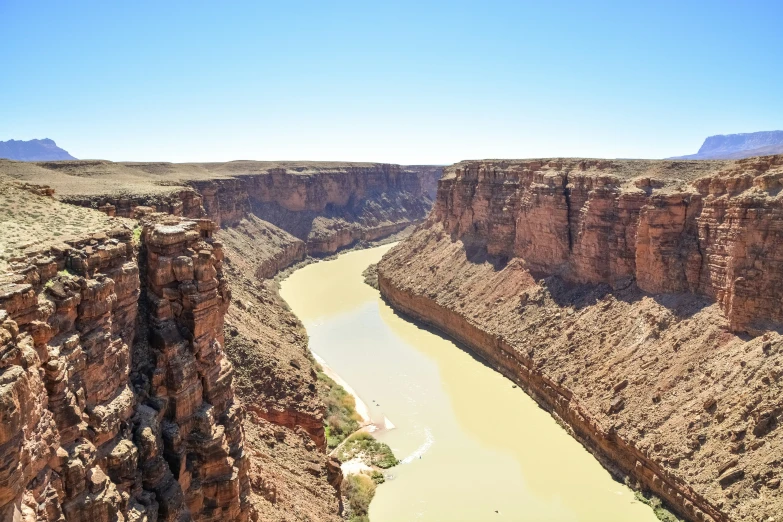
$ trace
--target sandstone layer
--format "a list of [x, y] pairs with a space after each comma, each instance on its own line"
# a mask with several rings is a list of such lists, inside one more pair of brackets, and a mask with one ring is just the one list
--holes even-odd
[[[234, 207], [212, 197], [232, 193], [181, 187], [145, 195], [138, 185], [112, 204], [91, 194], [79, 201], [74, 194], [61, 198], [79, 206], [56, 202], [54, 189], [0, 173], [0, 209], [9, 218], [0, 236], [2, 276], [0, 298], [1, 331], [0, 400], [7, 430], [0, 440], [0, 519], [5, 520], [285, 520], [338, 520], [341, 509], [339, 462], [325, 454], [322, 393], [303, 327], [278, 296], [271, 276], [307, 255], [306, 243], [254, 214], [247, 203]], [[224, 221], [220, 231], [209, 215]], [[77, 168], [57, 163], [56, 171]], [[107, 162], [87, 162], [96, 170]]]
[[358, 241], [370, 241], [392, 234], [424, 219], [429, 211], [437, 180], [442, 172], [442, 167], [422, 166], [403, 167], [399, 165], [373, 163], [236, 161], [223, 163], [184, 164], [162, 163], [116, 163], [99, 160], [23, 163], [0, 160], [0, 178], [50, 185], [62, 201], [99, 210], [111, 216], [137, 218], [137, 207], [144, 213], [149, 209], [190, 218], [208, 217], [221, 226], [233, 226], [251, 213], [287, 231], [305, 242], [308, 254], [328, 254]]
[[780, 305], [781, 255], [783, 156], [728, 162], [656, 162], [596, 160], [552, 160], [465, 162], [446, 169], [433, 213], [413, 236], [387, 254], [378, 267], [380, 290], [395, 308], [434, 326], [461, 341], [526, 390], [618, 476], [656, 494], [690, 520], [767, 520], [783, 511], [780, 482], [783, 471], [783, 435], [780, 430], [783, 340], [779, 334], [783, 310]]
[[0, 475], [0, 517], [4, 520], [134, 521], [247, 519], [247, 462], [243, 452], [242, 409], [233, 397], [231, 365], [222, 357], [222, 327], [229, 296], [220, 271], [222, 251], [210, 238], [214, 223], [175, 219], [167, 223], [145, 220], [141, 250], [128, 225], [32, 251], [12, 261], [3, 277], [0, 304], [2, 319], [2, 408], [4, 435], [0, 441], [3, 463]]

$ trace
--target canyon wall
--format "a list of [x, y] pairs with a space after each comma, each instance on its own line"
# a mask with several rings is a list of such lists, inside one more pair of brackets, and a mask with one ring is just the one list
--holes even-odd
[[14, 261], [3, 278], [0, 305], [2, 312], [2, 409], [4, 430], [0, 446], [4, 458], [0, 476], [0, 517], [4, 520], [67, 520], [71, 521], [150, 520], [247, 520], [247, 462], [243, 452], [242, 411], [233, 396], [231, 366], [222, 354], [222, 326], [230, 295], [221, 277], [221, 247], [210, 238], [215, 225], [208, 221], [178, 220], [158, 222], [148, 218], [143, 227], [140, 256], [131, 228], [124, 226], [27, 254], [26, 259]]
[[595, 160], [552, 160], [465, 162], [449, 168], [440, 183], [434, 212], [414, 234], [387, 254], [378, 267], [380, 290], [394, 307], [455, 337], [527, 391], [614, 473], [639, 488], [656, 494], [689, 520], [767, 520], [783, 510], [780, 482], [783, 474], [783, 434], [780, 430], [783, 350], [780, 303], [782, 203], [778, 196], [783, 176], [783, 156], [729, 162], [659, 162]]
[[495, 257], [524, 259], [531, 271], [556, 275], [577, 283], [607, 283], [615, 287], [633, 279], [644, 292], [657, 293], [689, 292], [707, 296], [719, 302], [734, 331], [763, 330], [767, 321], [777, 323], [783, 320], [783, 308], [779, 304], [783, 294], [783, 206], [777, 195], [783, 186], [783, 156], [738, 160], [690, 182], [679, 178], [679, 172], [688, 168], [685, 162], [624, 162], [605, 160], [548, 160], [507, 163], [466, 162], [450, 167], [440, 187], [433, 217], [454, 237]]
[[[307, 254], [307, 243], [252, 213], [247, 178], [228, 179], [216, 178], [172, 191], [154, 192], [142, 184], [116, 198], [70, 193], [55, 201], [53, 188], [0, 179], [0, 195], [33, 211], [10, 210], [15, 222], [0, 233], [0, 265], [5, 271], [1, 301], [4, 348], [0, 400], [8, 406], [9, 429], [0, 444], [7, 465], [0, 469], [0, 516], [4, 520], [259, 520], [340, 520], [341, 503], [339, 462], [325, 454], [323, 391], [302, 325], [286, 307], [269, 278]], [[337, 249], [357, 239], [372, 239], [410, 225], [409, 215], [392, 203], [406, 197], [416, 205], [428, 204], [426, 197], [413, 197], [418, 178], [391, 165], [374, 174], [357, 170], [352, 178], [337, 174], [335, 184], [350, 180], [318, 204], [323, 191], [316, 187], [302, 208], [323, 226], [325, 249]], [[357, 195], [373, 200], [367, 215], [392, 219], [359, 223], [355, 215], [333, 220], [324, 216], [345, 197], [354, 210], [364, 203], [352, 201]], [[335, 222], [350, 233], [338, 242], [328, 238]], [[323, 183], [317, 174], [280, 192]], [[28, 237], [36, 238], [8, 251], [5, 247]], [[111, 162], [89, 162], [96, 169]], [[208, 215], [224, 223], [221, 229]], [[59, 170], [79, 167], [58, 165]]]
[[380, 164], [362, 164], [322, 168], [314, 171], [282, 166], [268, 169], [262, 173], [241, 174], [241, 170], [234, 173], [235, 178], [227, 180], [194, 181], [189, 182], [203, 198], [204, 206], [209, 217], [220, 224], [229, 226], [237, 224], [242, 217], [250, 213], [290, 233], [305, 242], [307, 253], [315, 255], [332, 253], [359, 240], [370, 241], [395, 233], [423, 219], [432, 205], [425, 190], [432, 185], [431, 175], [423, 176], [415, 171], [405, 170], [398, 165]]
[[134, 218], [150, 210], [191, 218], [209, 217], [220, 226], [231, 227], [252, 214], [294, 235], [305, 243], [307, 253], [314, 255], [328, 254], [359, 241], [372, 241], [400, 231], [423, 220], [430, 210], [438, 179], [443, 169], [437, 166], [405, 166], [376, 163], [304, 162], [265, 162], [247, 161], [195, 164], [149, 163], [116, 163], [97, 160], [22, 164], [0, 160], [0, 178], [6, 176], [28, 182], [49, 184], [54, 188], [59, 199], [70, 204], [97, 209], [111, 216]]

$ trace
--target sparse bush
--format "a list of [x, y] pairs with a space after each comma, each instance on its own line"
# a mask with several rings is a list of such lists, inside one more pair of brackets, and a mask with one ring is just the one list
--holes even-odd
[[322, 372], [318, 372], [318, 379], [327, 391], [323, 399], [326, 407], [325, 426], [328, 447], [332, 450], [336, 447], [352, 433], [358, 429], [361, 418], [356, 411], [354, 398], [341, 386]]
[[382, 472], [374, 470], [370, 475], [371, 478], [375, 483], [377, 485], [383, 484], [385, 482], [385, 478]]
[[132, 236], [132, 244], [134, 247], [140, 245], [141, 241], [142, 226], [138, 226], [133, 229]]
[[649, 493], [646, 494], [636, 490], [635, 495], [637, 500], [651, 507], [656, 517], [663, 522], [684, 522], [668, 510], [664, 505], [660, 498]]
[[369, 465], [379, 467], [385, 469], [395, 466], [399, 462], [388, 445], [375, 439], [371, 434], [364, 432], [360, 432], [351, 436], [343, 445], [338, 452], [337, 456], [343, 462], [361, 455], [363, 460]]
[[370, 503], [376, 491], [376, 484], [370, 476], [362, 473], [349, 475], [343, 480], [342, 489], [348, 500], [351, 516], [349, 520], [352, 522], [369, 522], [368, 513]]

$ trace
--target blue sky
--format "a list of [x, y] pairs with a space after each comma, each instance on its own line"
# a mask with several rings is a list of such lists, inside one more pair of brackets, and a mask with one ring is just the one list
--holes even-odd
[[122, 160], [216, 161], [236, 159], [295, 159], [375, 161], [406, 163], [452, 163], [463, 159], [568, 156], [657, 158], [695, 152], [708, 134], [783, 129], [783, 1], [642, 2], [406, 1], [144, 2], [51, 2], [0, 0], [0, 140], [50, 137], [77, 157]]

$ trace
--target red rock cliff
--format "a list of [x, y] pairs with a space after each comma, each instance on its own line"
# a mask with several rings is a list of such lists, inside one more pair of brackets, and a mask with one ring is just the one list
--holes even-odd
[[454, 237], [493, 256], [524, 259], [531, 271], [559, 275], [573, 282], [623, 285], [633, 279], [642, 290], [652, 293], [689, 292], [707, 296], [719, 302], [734, 330], [763, 329], [765, 321], [783, 321], [783, 285], [783, 200], [778, 196], [783, 184], [783, 155], [724, 163], [662, 162], [595, 160], [542, 160], [499, 162], [463, 162], [448, 168], [439, 188], [433, 217]]
[[222, 353], [222, 323], [230, 295], [220, 272], [221, 247], [210, 239], [213, 223], [172, 218], [170, 223], [147, 222], [143, 236], [141, 272], [131, 229], [122, 227], [40, 251], [16, 261], [2, 277], [0, 296], [0, 417], [0, 520], [138, 521], [175, 520], [246, 520], [249, 508], [242, 498], [248, 486], [240, 425], [242, 412], [233, 399], [231, 368]]
[[220, 174], [230, 174], [232, 178], [188, 182], [203, 198], [203, 204], [209, 217], [221, 225], [235, 225], [249, 212], [289, 232], [306, 243], [308, 253], [315, 254], [331, 253], [358, 240], [371, 241], [396, 232], [425, 218], [431, 205], [428, 193], [435, 184], [432, 169], [419, 171], [390, 164], [347, 164], [285, 163], [270, 165], [254, 162], [232, 162], [230, 171]]
[[432, 325], [458, 339], [530, 394], [619, 478], [656, 495], [688, 520], [753, 522], [777, 516], [783, 508], [780, 483], [783, 478], [782, 384], [783, 338], [780, 334], [781, 231], [783, 226], [779, 193], [783, 156], [729, 162], [660, 162], [593, 160], [553, 160], [466, 162], [449, 168], [439, 187], [435, 209], [423, 226], [384, 256], [377, 269], [381, 293], [396, 309]]

